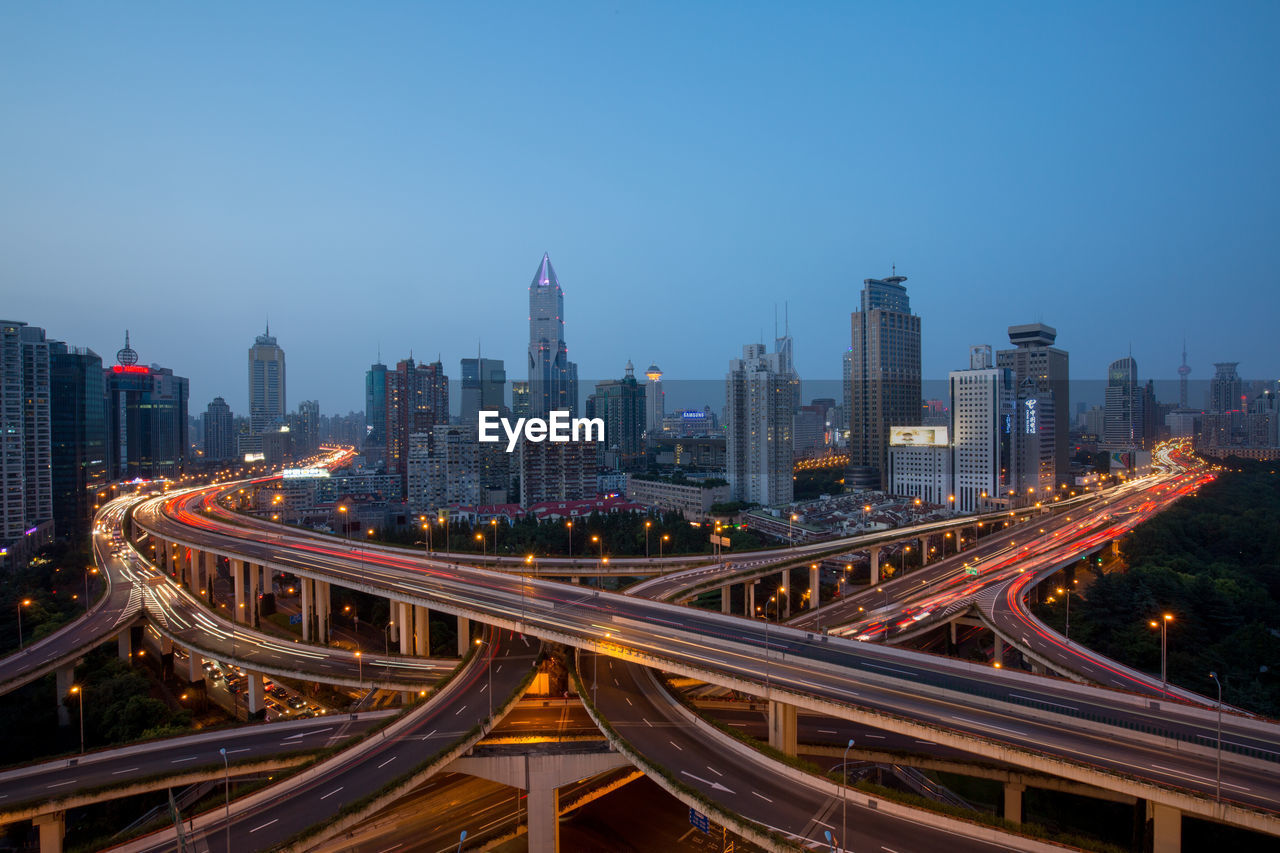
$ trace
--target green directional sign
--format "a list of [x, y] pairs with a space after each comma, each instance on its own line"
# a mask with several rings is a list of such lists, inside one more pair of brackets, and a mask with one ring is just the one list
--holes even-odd
[[977, 577], [979, 573], [977, 566], [971, 566], [965, 568], [966, 574]]

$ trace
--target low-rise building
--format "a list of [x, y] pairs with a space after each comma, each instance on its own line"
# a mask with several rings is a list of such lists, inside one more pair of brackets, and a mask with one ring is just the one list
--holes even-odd
[[629, 475], [626, 485], [626, 495], [629, 500], [658, 509], [682, 512], [688, 519], [701, 519], [707, 517], [713, 504], [730, 502], [730, 492], [728, 482], [722, 479], [711, 479], [700, 482], [642, 475]]

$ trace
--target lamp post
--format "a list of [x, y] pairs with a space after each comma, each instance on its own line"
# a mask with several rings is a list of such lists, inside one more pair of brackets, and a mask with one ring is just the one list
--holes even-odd
[[[522, 573], [520, 581], [521, 595], [521, 620], [523, 625], [526, 620], [525, 615], [526, 611], [525, 584], [526, 583], [524, 574]], [[534, 562], [534, 556], [531, 554], [526, 556], [525, 561], [525, 565], [530, 567], [536, 576], [536, 566]]]
[[[492, 667], [486, 664], [486, 671], [488, 678], [488, 684], [486, 692], [488, 693], [489, 707], [488, 719], [492, 722], [493, 706], [492, 679]], [[491, 646], [491, 643], [477, 638], [475, 642], [476, 647]]]
[[1216, 800], [1220, 805], [1221, 799], [1221, 766], [1222, 744], [1222, 684], [1216, 672], [1210, 672], [1209, 677], [1213, 679], [1217, 687], [1218, 694], [1217, 703], [1217, 722], [1216, 787]]
[[23, 647], [22, 614], [22, 609], [32, 603], [30, 599], [22, 599], [19, 603], [17, 610], [19, 641], [20, 651]]
[[449, 537], [449, 525], [446, 517], [440, 517], [438, 520], [445, 530], [446, 540], [446, 555], [450, 554]]
[[348, 512], [348, 507], [344, 504], [338, 504], [337, 511], [342, 515], [342, 524], [343, 534], [349, 537], [349, 531], [346, 516]]
[[498, 521], [496, 517], [490, 520], [490, 523], [493, 527], [493, 535], [495, 554], [495, 561], [497, 560], [498, 550]]
[[1159, 628], [1161, 632], [1161, 676], [1163, 688], [1167, 689], [1168, 684], [1167, 671], [1167, 629], [1168, 625], [1173, 619], [1173, 615], [1165, 613], [1160, 620], [1152, 620], [1149, 624], [1151, 628]]
[[566, 525], [568, 536], [568, 558], [572, 560], [572, 549], [573, 539], [572, 532], [573, 524], [571, 520], [566, 521]]
[[82, 688], [78, 685], [73, 685], [70, 690], [71, 693], [77, 695], [79, 699], [80, 725], [81, 755], [85, 754], [86, 750], [85, 743], [84, 717], [83, 694]]
[[482, 543], [482, 562], [487, 559], [487, 544], [483, 533], [476, 533], [474, 538]]
[[1057, 590], [1058, 594], [1065, 597], [1066, 605], [1066, 609], [1064, 633], [1064, 638], [1069, 644], [1069, 624], [1070, 596], [1070, 590], [1067, 588], [1059, 587]]
[[847, 831], [847, 807], [848, 785], [847, 757], [849, 751], [854, 745], [854, 739], [850, 738], [844, 752], [844, 756], [842, 762], [842, 778], [843, 786], [841, 839], [840, 837], [841, 850], [845, 849], [845, 835]]
[[97, 574], [98, 571], [96, 567], [86, 567], [84, 574], [84, 592], [85, 606], [86, 612], [89, 608], [88, 579], [90, 574]]
[[794, 513], [789, 514], [788, 527], [788, 538], [790, 547], [794, 547], [793, 523], [798, 519], [798, 516]]
[[384, 625], [384, 656], [389, 656], [389, 632], [391, 627], [395, 624], [394, 620], [390, 620], [385, 627]]
[[363, 688], [362, 663], [362, 652], [358, 648], [354, 653], [358, 663], [358, 682], [361, 690]]
[[226, 826], [226, 849], [228, 853], [233, 849], [231, 846], [231, 825], [229, 813], [229, 766], [227, 749], [224, 747], [219, 749], [219, 752], [224, 761], [225, 808], [224, 819]]
[[[669, 534], [663, 534], [660, 538], [659, 543], [660, 561], [663, 559], [664, 543], [668, 542], [670, 538]], [[662, 567], [660, 567], [660, 574], [664, 574]]]
[[651, 525], [651, 521], [646, 519], [645, 523], [646, 545], [646, 560], [650, 560], [650, 552], [649, 537]]

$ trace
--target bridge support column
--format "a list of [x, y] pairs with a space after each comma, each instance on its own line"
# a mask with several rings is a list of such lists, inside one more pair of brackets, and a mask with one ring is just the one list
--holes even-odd
[[874, 546], [868, 549], [870, 572], [870, 585], [874, 586], [880, 583], [880, 560], [881, 546]]
[[412, 613], [412, 606], [403, 602], [398, 602], [398, 619], [400, 627], [399, 637], [401, 654], [408, 655], [413, 654], [413, 634]]
[[528, 850], [532, 853], [559, 853], [559, 812], [558, 789], [555, 785], [555, 781], [548, 773], [531, 770], [529, 774], [527, 808]]
[[430, 655], [430, 638], [429, 634], [430, 628], [429, 611], [427, 607], [414, 605], [415, 644], [414, 654], [425, 657]]
[[55, 812], [48, 814], [40, 815], [33, 818], [33, 824], [38, 832], [40, 853], [62, 853], [65, 830], [65, 812]]
[[1182, 816], [1180, 810], [1174, 807], [1147, 801], [1147, 813], [1152, 825], [1152, 853], [1181, 853]]
[[330, 617], [331, 605], [331, 586], [329, 582], [319, 581], [314, 581], [313, 586], [315, 597], [316, 627], [315, 640], [323, 645], [329, 645], [331, 632], [331, 621]]
[[302, 637], [304, 641], [311, 641], [313, 637], [313, 587], [315, 582], [311, 578], [301, 577], [300, 582], [300, 597], [302, 616]]
[[187, 681], [191, 683], [202, 681], [204, 677], [201, 655], [192, 649], [186, 649], [187, 657]]
[[744, 583], [744, 607], [746, 618], [755, 618], [755, 612], [756, 608], [755, 601], [755, 581], [748, 581]]
[[809, 586], [810, 593], [809, 600], [809, 609], [818, 609], [820, 602], [820, 571], [817, 563], [810, 565], [808, 572]]
[[261, 714], [265, 708], [265, 697], [264, 678], [262, 673], [246, 670], [245, 675], [247, 686], [248, 713], [251, 717]]
[[927, 565], [929, 557], [928, 550], [928, 537], [921, 537], [918, 541], [918, 545], [921, 557], [921, 566], [922, 568]]
[[1026, 786], [1023, 784], [1010, 782], [1003, 785], [1003, 819], [1017, 823], [1023, 823], [1022, 808], [1023, 794]]
[[791, 586], [790, 569], [781, 571], [781, 583], [779, 590], [782, 595], [780, 604], [783, 608], [784, 618], [789, 618], [791, 614], [790, 599], [791, 601]]
[[206, 552], [204, 574], [201, 581], [201, 585], [204, 590], [208, 601], [212, 604], [213, 596], [213, 587], [214, 581], [217, 575], [217, 563], [218, 559], [217, 555], [210, 552]]
[[957, 623], [954, 619], [948, 623], [949, 635], [949, 648], [954, 650], [958, 642], [957, 631]]
[[118, 658], [126, 662], [131, 662], [132, 658], [132, 636], [130, 627], [126, 627], [117, 635], [118, 653]]
[[471, 637], [470, 620], [465, 617], [459, 616], [457, 626], [457, 640], [458, 656], [462, 657], [466, 655], [471, 646]]
[[230, 562], [230, 569], [234, 592], [234, 604], [233, 621], [244, 622], [247, 614], [245, 579], [245, 561], [233, 558]]
[[798, 753], [797, 708], [793, 705], [775, 701], [770, 701], [768, 706], [769, 738], [769, 744], [776, 749], [788, 755], [794, 756]]
[[720, 605], [722, 614], [731, 614], [731, 597], [730, 593], [731, 589], [730, 585], [721, 586], [720, 593], [721, 598]]
[[56, 698], [58, 726], [70, 726], [69, 710], [66, 704], [66, 699], [70, 692], [74, 679], [74, 666], [67, 666], [56, 669]]
[[246, 600], [246, 608], [245, 621], [254, 627], [259, 625], [259, 616], [260, 566], [253, 563], [246, 564], [248, 578]]
[[1004, 644], [1002, 638], [998, 635], [994, 635], [993, 650], [993, 663], [1002, 664], [1004, 656]]

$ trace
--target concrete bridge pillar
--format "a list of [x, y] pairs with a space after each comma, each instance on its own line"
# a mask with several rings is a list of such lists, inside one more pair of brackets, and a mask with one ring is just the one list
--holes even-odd
[[776, 749], [788, 755], [795, 756], [798, 751], [797, 708], [793, 705], [770, 700], [768, 708], [769, 736], [769, 744]]
[[818, 564], [810, 564], [808, 573], [809, 587], [810, 592], [809, 601], [809, 609], [818, 609], [820, 602], [820, 572]]
[[130, 629], [126, 627], [117, 635], [118, 653], [118, 658], [126, 662], [130, 662], [132, 657], [132, 641]]
[[1152, 827], [1152, 853], [1181, 853], [1182, 816], [1180, 810], [1174, 807], [1147, 801], [1146, 812]]
[[311, 641], [313, 637], [313, 627], [314, 617], [313, 613], [314, 581], [303, 576], [300, 580], [300, 597], [302, 617], [302, 637], [304, 641]]
[[731, 614], [731, 606], [730, 585], [725, 585], [720, 588], [720, 605], [722, 614]]
[[1008, 782], [1003, 785], [1003, 816], [1005, 820], [1017, 823], [1023, 823], [1022, 806], [1023, 795], [1026, 785], [1018, 783]]
[[244, 622], [247, 614], [245, 574], [245, 561], [233, 558], [230, 561], [230, 572], [234, 590], [233, 615], [233, 621]]
[[748, 581], [744, 583], [744, 603], [745, 615], [749, 618], [755, 618], [756, 613], [755, 596], [755, 581]]
[[192, 649], [186, 649], [187, 657], [187, 681], [192, 683], [204, 680], [204, 675], [201, 655]]
[[458, 656], [462, 657], [466, 655], [471, 646], [471, 636], [470, 621], [467, 617], [457, 616], [457, 642]]
[[948, 623], [949, 637], [949, 645], [952, 650], [958, 644], [957, 630], [957, 623], [954, 619]]
[[62, 853], [65, 833], [65, 813], [60, 811], [33, 817], [33, 824], [38, 832], [40, 853]]
[[791, 598], [791, 585], [790, 570], [786, 569], [781, 572], [781, 583], [779, 587], [780, 605], [783, 609], [783, 618], [789, 618], [791, 614], [790, 600]]
[[253, 563], [246, 564], [248, 578], [246, 598], [246, 608], [245, 621], [254, 627], [259, 625], [259, 616], [260, 566]]
[[415, 641], [414, 654], [425, 657], [430, 656], [429, 617], [429, 608], [415, 605], [414, 610]]
[[399, 638], [400, 644], [400, 653], [406, 655], [413, 654], [413, 639], [412, 606], [403, 602], [398, 602], [398, 619], [400, 626]]
[[58, 726], [70, 726], [69, 710], [66, 704], [66, 700], [69, 694], [74, 681], [74, 666], [66, 666], [56, 669], [56, 698]]
[[389, 617], [388, 638], [391, 643], [398, 642], [400, 634], [400, 616], [398, 606], [398, 602], [389, 599], [388, 602], [389, 607], [388, 611]]
[[928, 548], [928, 537], [920, 537], [918, 541], [918, 545], [921, 557], [921, 566], [922, 568], [928, 564], [929, 557]]
[[323, 645], [328, 645], [331, 638], [331, 583], [322, 581], [314, 581], [314, 588], [316, 597], [317, 631], [316, 640]]
[[874, 586], [880, 583], [880, 557], [882, 546], [871, 546], [868, 551], [870, 570], [870, 585]]
[[532, 853], [559, 853], [559, 813], [558, 790], [550, 774], [531, 769], [529, 773], [527, 808], [528, 850]]
[[264, 678], [262, 673], [246, 670], [245, 675], [247, 685], [248, 713], [251, 717], [261, 714], [265, 709], [265, 695]]
[[993, 640], [993, 662], [997, 664], [1002, 664], [1004, 656], [1004, 644], [1002, 638], [998, 635], [994, 635]]

